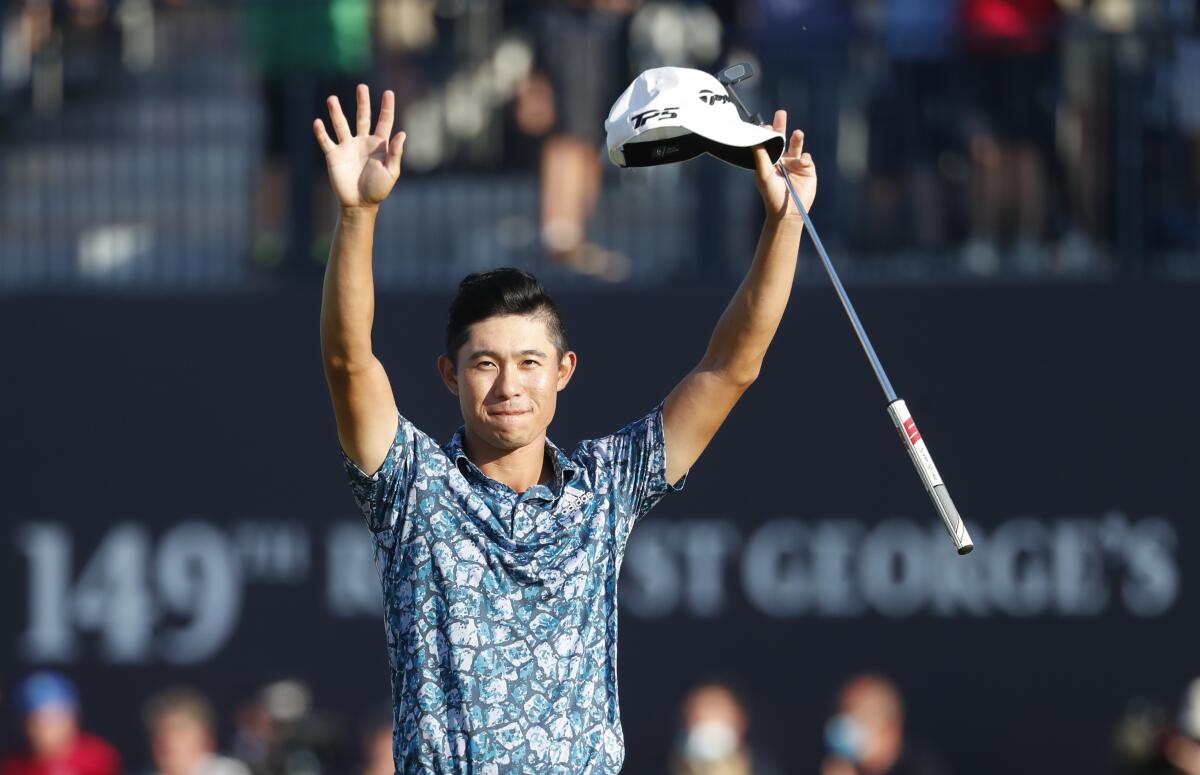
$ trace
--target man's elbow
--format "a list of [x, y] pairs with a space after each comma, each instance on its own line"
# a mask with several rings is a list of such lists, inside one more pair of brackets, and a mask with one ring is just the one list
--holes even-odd
[[761, 370], [760, 365], [731, 373], [727, 378], [733, 386], [742, 391], [747, 390], [757, 379]]
[[761, 361], [738, 364], [714, 364], [704, 369], [729, 386], [741, 392], [747, 390], [757, 379], [761, 370]]
[[345, 378], [352, 377], [365, 371], [372, 367], [375, 359], [373, 355], [369, 353], [364, 356], [360, 355], [356, 356], [341, 350], [323, 352], [323, 361], [326, 374], [331, 378]]

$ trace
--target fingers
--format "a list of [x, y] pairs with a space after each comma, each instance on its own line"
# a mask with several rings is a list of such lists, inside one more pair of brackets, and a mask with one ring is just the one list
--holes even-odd
[[387, 167], [394, 177], [398, 177], [400, 173], [400, 167], [404, 143], [406, 139], [406, 133], [402, 131], [396, 134], [389, 143], [387, 157]]
[[313, 127], [317, 141], [322, 152], [326, 154], [336, 146], [327, 133], [322, 120], [318, 118], [314, 120]]
[[760, 181], [765, 180], [772, 174], [774, 169], [764, 145], [759, 145], [753, 148], [753, 154], [756, 172]]
[[786, 150], [781, 160], [785, 168], [792, 174], [809, 175], [815, 174], [815, 169], [811, 155], [804, 151], [804, 133], [800, 130], [793, 130]]
[[350, 129], [345, 116], [342, 111], [339, 100], [336, 95], [331, 95], [327, 100], [327, 106], [329, 110], [331, 122], [333, 126], [338, 143], [348, 141], [352, 137]]
[[792, 174], [810, 174], [814, 168], [814, 163], [812, 157], [809, 153], [803, 153], [798, 156], [786, 156], [781, 160], [785, 168]]
[[371, 108], [369, 90], [366, 84], [358, 84], [356, 91], [357, 106], [356, 115], [356, 136], [364, 136], [370, 134], [370, 120]]
[[375, 132], [375, 136], [385, 140], [390, 137], [393, 125], [395, 112], [395, 98], [393, 90], [386, 90], [383, 94], [378, 121]]
[[787, 114], [785, 110], [780, 109], [775, 112], [772, 127], [774, 131], [782, 133], [786, 131], [787, 118]]
[[798, 158], [802, 155], [804, 142], [804, 133], [798, 129], [793, 131], [785, 156]]

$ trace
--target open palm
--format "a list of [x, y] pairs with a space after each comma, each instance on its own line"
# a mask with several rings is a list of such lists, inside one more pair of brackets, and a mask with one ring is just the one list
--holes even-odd
[[[779, 217], [792, 216], [799, 217], [799, 212], [792, 200], [781, 170], [776, 165], [772, 165], [765, 149], [761, 145], [754, 150], [755, 156], [757, 184], [764, 201], [768, 215]], [[810, 209], [815, 198], [817, 183], [817, 174], [811, 155], [803, 152], [804, 133], [796, 129], [791, 135], [786, 149], [780, 161], [786, 170], [806, 210]], [[782, 133], [786, 131], [787, 113], [777, 109], [772, 125], [774, 130]]]
[[395, 97], [391, 89], [384, 92], [375, 132], [370, 131], [371, 108], [368, 88], [364, 83], [357, 86], [356, 134], [352, 134], [337, 97], [329, 96], [327, 103], [337, 143], [330, 138], [321, 119], [314, 119], [313, 127], [318, 143], [325, 156], [331, 184], [342, 207], [375, 207], [387, 197], [399, 176], [405, 133], [400, 131], [389, 141], [395, 113]]

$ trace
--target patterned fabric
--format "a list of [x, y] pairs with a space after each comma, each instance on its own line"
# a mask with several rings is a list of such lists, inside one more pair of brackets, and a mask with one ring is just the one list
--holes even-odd
[[394, 709], [394, 754], [398, 772], [496, 774], [520, 771], [572, 775], [618, 772], [625, 756], [617, 693], [617, 579], [631, 527], [668, 491], [683, 489], [687, 475], [672, 486], [666, 482], [662, 403], [648, 415], [603, 438], [581, 442], [569, 457], [547, 440], [555, 478], [519, 494], [483, 474], [463, 453], [463, 428], [443, 447], [399, 416], [395, 439], [380, 470], [370, 477], [341, 452], [353, 493], [373, 535], [376, 565], [382, 582]]

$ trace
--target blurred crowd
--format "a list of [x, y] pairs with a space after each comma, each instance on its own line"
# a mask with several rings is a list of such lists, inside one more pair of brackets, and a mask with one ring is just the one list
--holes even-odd
[[[864, 674], [852, 677], [838, 694], [833, 714], [823, 730], [827, 752], [823, 760], [807, 770], [826, 775], [948, 775], [939, 753], [905, 735], [904, 706], [900, 691], [892, 680], [879, 674]], [[751, 735], [749, 706], [744, 694], [727, 682], [703, 682], [688, 693], [681, 704], [681, 731], [669, 767], [670, 775], [783, 775], [786, 771], [780, 764], [780, 756], [788, 753]]]
[[[363, 775], [392, 775], [391, 714], [383, 708], [363, 720], [360, 741], [348, 740], [344, 724], [334, 716], [315, 709], [310, 691], [302, 682], [287, 680], [271, 683], [237, 705], [228, 719], [219, 718], [212, 702], [199, 689], [181, 686], [164, 689], [145, 700], [143, 710], [146, 750], [117, 750], [113, 745], [83, 728], [86, 716], [79, 692], [67, 677], [51, 670], [32, 673], [15, 690], [11, 704], [22, 720], [24, 744], [0, 757], [1, 775], [122, 775], [129, 772], [145, 775], [316, 775], [354, 772]], [[219, 752], [218, 741], [229, 731], [228, 756]]]
[[[79, 694], [69, 679], [55, 671], [38, 671], [25, 678], [11, 697], [25, 740], [11, 751], [0, 751], [0, 775], [331, 775], [335, 773], [393, 775], [391, 713], [383, 707], [361, 719], [357, 737], [334, 716], [316, 710], [310, 691], [300, 681], [288, 680], [271, 683], [238, 705], [229, 720], [219, 718], [210, 700], [196, 688], [174, 686], [152, 695], [144, 704], [145, 751], [122, 751], [82, 727], [83, 708]], [[744, 691], [725, 680], [705, 680], [693, 686], [681, 700], [673, 748], [662, 768], [671, 775], [783, 775], [790, 770], [828, 775], [950, 775], [936, 742], [914, 738], [907, 728], [904, 698], [895, 682], [884, 674], [862, 673], [847, 680], [834, 699], [823, 733], [825, 753], [821, 760], [798, 766], [786, 740], [767, 740], [753, 729], [751, 705]], [[1114, 727], [1110, 770], [1115, 775], [1200, 775], [1200, 681], [1199, 677], [1188, 686], [1176, 713], [1143, 699], [1135, 700]], [[227, 748], [219, 747], [228, 721], [232, 721]]]
[[1200, 772], [1200, 677], [1188, 684], [1177, 711], [1143, 698], [1136, 698], [1129, 703], [1128, 709], [1115, 726], [1113, 737], [1113, 750], [1118, 763], [1117, 772], [1123, 775], [1193, 775]]
[[310, 265], [324, 256], [334, 216], [310, 124], [331, 92], [348, 104], [357, 80], [398, 91], [399, 124], [409, 132], [405, 166], [409, 174], [474, 173], [536, 169], [541, 188], [536, 243], [546, 256], [576, 270], [618, 281], [628, 276], [628, 258], [611, 248], [593, 222], [608, 166], [602, 151], [606, 110], [635, 73], [664, 64], [715, 70], [732, 61], [756, 62], [761, 76], [747, 83], [747, 102], [766, 116], [776, 105], [790, 109], [790, 124], [804, 128], [822, 177], [818, 206], [825, 242], [858, 256], [930, 256], [974, 275], [1141, 271], [1162, 256], [1200, 252], [1200, 1], [1186, 0], [525, 0], [8, 0], [0, 6], [0, 114], [15, 122], [25, 110], [56, 111], [72, 96], [102, 92], [114, 74], [144, 72], [172, 53], [154, 43], [164, 27], [216, 13], [238, 30], [239, 53], [257, 75], [264, 122], [251, 254], [261, 265]]

